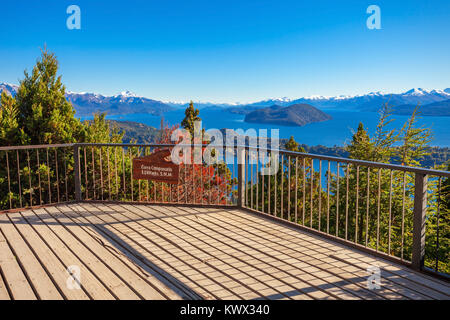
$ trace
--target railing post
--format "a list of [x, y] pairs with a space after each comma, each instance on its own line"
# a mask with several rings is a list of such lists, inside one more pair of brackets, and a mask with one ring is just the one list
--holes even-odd
[[426, 215], [427, 205], [427, 174], [417, 173], [415, 175], [415, 191], [414, 200], [413, 223], [413, 236], [412, 259], [412, 267], [417, 270], [421, 270], [424, 266], [425, 246]]
[[80, 163], [79, 148], [78, 144], [73, 146], [74, 160], [74, 173], [75, 193], [75, 200], [77, 201], [81, 201], [81, 182]]
[[238, 147], [237, 150], [238, 173], [238, 201], [237, 203], [238, 207], [244, 207], [245, 203], [245, 182], [246, 184], [245, 177], [245, 148], [243, 147]]

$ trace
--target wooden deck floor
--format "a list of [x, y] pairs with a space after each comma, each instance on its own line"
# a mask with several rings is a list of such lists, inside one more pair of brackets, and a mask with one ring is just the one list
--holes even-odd
[[[384, 260], [275, 222], [255, 214], [235, 209], [219, 209], [200, 207], [183, 207], [148, 205], [80, 203], [56, 206], [0, 215], [0, 299], [450, 299], [450, 284]], [[366, 268], [377, 265], [381, 270], [381, 289], [368, 290]], [[81, 273], [81, 289], [68, 289], [68, 266], [79, 266]]]

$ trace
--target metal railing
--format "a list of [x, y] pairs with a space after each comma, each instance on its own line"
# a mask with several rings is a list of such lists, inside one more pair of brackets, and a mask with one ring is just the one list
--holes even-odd
[[237, 201], [235, 197], [237, 185], [234, 170], [216, 165], [207, 166], [203, 164], [180, 164], [179, 169], [180, 180], [178, 184], [133, 179], [132, 168], [133, 159], [150, 154], [161, 149], [174, 148], [174, 144], [137, 144], [78, 143], [74, 144], [23, 146], [0, 147], [0, 159], [5, 165], [0, 171], [0, 210], [9, 210], [72, 201], [121, 201], [161, 203], [219, 205], [235, 205]]
[[[148, 144], [101, 144], [78, 143], [72, 144], [0, 147], [0, 206], [3, 211], [73, 201], [117, 201], [176, 204], [235, 206], [258, 212], [316, 233], [393, 259], [416, 269], [432, 270], [445, 274], [450, 273], [449, 190], [448, 186], [450, 172], [286, 151], [245, 146], [223, 147], [223, 152], [232, 162], [209, 165], [203, 162], [199, 164], [180, 164], [178, 184], [133, 179], [132, 166], [134, 158], [150, 154], [161, 149], [172, 148], [176, 145]], [[261, 169], [273, 166], [278, 161], [278, 171], [272, 175], [261, 175]], [[278, 153], [278, 159], [270, 157]]]
[[[243, 206], [290, 222], [319, 234], [392, 259], [417, 269], [424, 269], [448, 275], [450, 271], [450, 256], [449, 207], [450, 187], [444, 190], [443, 183], [449, 183], [450, 172], [397, 165], [279, 150], [246, 147], [244, 156], [245, 162], [243, 173], [245, 184]], [[274, 175], [260, 175], [261, 167], [271, 167], [270, 155], [275, 152], [279, 154], [279, 171]]]

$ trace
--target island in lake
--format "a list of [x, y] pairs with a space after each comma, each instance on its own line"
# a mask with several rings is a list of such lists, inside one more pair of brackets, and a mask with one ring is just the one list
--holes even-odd
[[246, 114], [244, 121], [251, 123], [259, 123], [276, 124], [286, 126], [303, 126], [310, 123], [326, 121], [332, 119], [331, 116], [308, 104], [295, 104], [285, 107], [283, 107], [276, 105], [269, 107], [257, 109]]

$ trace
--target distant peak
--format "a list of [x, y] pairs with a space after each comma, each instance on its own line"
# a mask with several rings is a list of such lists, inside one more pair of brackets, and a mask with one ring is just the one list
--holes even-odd
[[132, 97], [137, 97], [137, 95], [133, 92], [126, 90], [128, 91], [124, 91], [120, 92], [121, 93], [117, 96]]
[[430, 92], [427, 92], [429, 91], [422, 89], [424, 88], [414, 88], [406, 92], [405, 93], [405, 94], [412, 95], [423, 95]]

